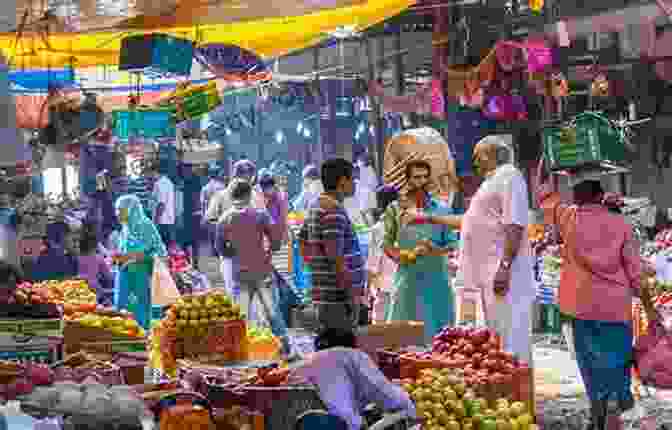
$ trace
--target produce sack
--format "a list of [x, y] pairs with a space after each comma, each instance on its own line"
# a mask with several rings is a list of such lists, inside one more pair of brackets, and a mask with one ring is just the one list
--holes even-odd
[[181, 296], [171, 275], [164, 261], [159, 257], [155, 257], [154, 262], [151, 288], [152, 286], [152, 304], [158, 306], [168, 306], [174, 304]]
[[655, 317], [648, 329], [648, 333], [640, 337], [637, 341], [634, 350], [634, 354], [637, 370], [643, 384], [654, 386], [661, 389], [672, 389], [672, 368], [669, 364], [672, 360], [672, 336], [663, 326], [659, 317]]

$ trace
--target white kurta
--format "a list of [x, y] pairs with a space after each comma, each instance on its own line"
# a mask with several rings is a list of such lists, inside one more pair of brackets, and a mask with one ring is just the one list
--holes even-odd
[[465, 286], [481, 290], [486, 321], [492, 327], [502, 336], [505, 349], [530, 362], [532, 357], [531, 345], [532, 309], [536, 291], [534, 280], [534, 261], [526, 231], [518, 255], [513, 261], [511, 269], [511, 288], [505, 297], [496, 296], [493, 291], [494, 279], [504, 252], [506, 236], [504, 226], [514, 224], [527, 228], [529, 221], [529, 202], [526, 182], [520, 172], [511, 165], [505, 165], [496, 170], [493, 175], [486, 179], [475, 194], [463, 219], [462, 233], [461, 266]]

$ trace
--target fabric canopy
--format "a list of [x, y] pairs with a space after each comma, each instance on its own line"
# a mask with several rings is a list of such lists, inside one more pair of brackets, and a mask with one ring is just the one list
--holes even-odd
[[[228, 24], [162, 28], [156, 28], [151, 31], [170, 34], [180, 37], [187, 37], [199, 43], [224, 43], [236, 45], [249, 50], [266, 59], [275, 58], [313, 45], [328, 37], [329, 33], [346, 26], [353, 26], [355, 30], [360, 31], [398, 14], [413, 4], [416, 0], [368, 0], [365, 4], [314, 13], [298, 17], [288, 18], [274, 18], [255, 21]], [[66, 67], [79, 68], [118, 64], [119, 52], [122, 38], [132, 34], [132, 30], [124, 30], [94, 33], [65, 33], [51, 34], [47, 37], [26, 34], [17, 42], [15, 33], [0, 34], [0, 50], [9, 61], [12, 68], [25, 69], [40, 69]]]

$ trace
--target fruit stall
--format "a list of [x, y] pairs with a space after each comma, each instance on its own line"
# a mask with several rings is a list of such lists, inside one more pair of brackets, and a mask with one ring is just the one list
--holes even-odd
[[424, 421], [424, 429], [474, 429], [478, 430], [505, 429], [529, 430], [534, 421], [533, 375], [528, 363], [521, 362], [501, 348], [501, 341], [493, 331], [483, 328], [445, 327], [434, 339], [430, 351], [406, 349], [379, 351], [379, 362], [385, 374], [399, 384], [415, 402], [418, 414]]

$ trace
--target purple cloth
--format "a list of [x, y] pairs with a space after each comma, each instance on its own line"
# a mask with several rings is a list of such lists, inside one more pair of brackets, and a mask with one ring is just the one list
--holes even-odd
[[411, 419], [416, 417], [415, 407], [408, 395], [398, 386], [389, 381], [365, 352], [355, 349], [338, 347], [329, 349], [312, 354], [308, 360], [292, 372], [292, 379], [305, 380], [317, 386], [322, 400], [330, 413], [344, 419], [348, 424], [350, 430], [361, 430], [364, 423], [361, 413], [368, 405], [375, 403], [386, 411], [405, 411]]

